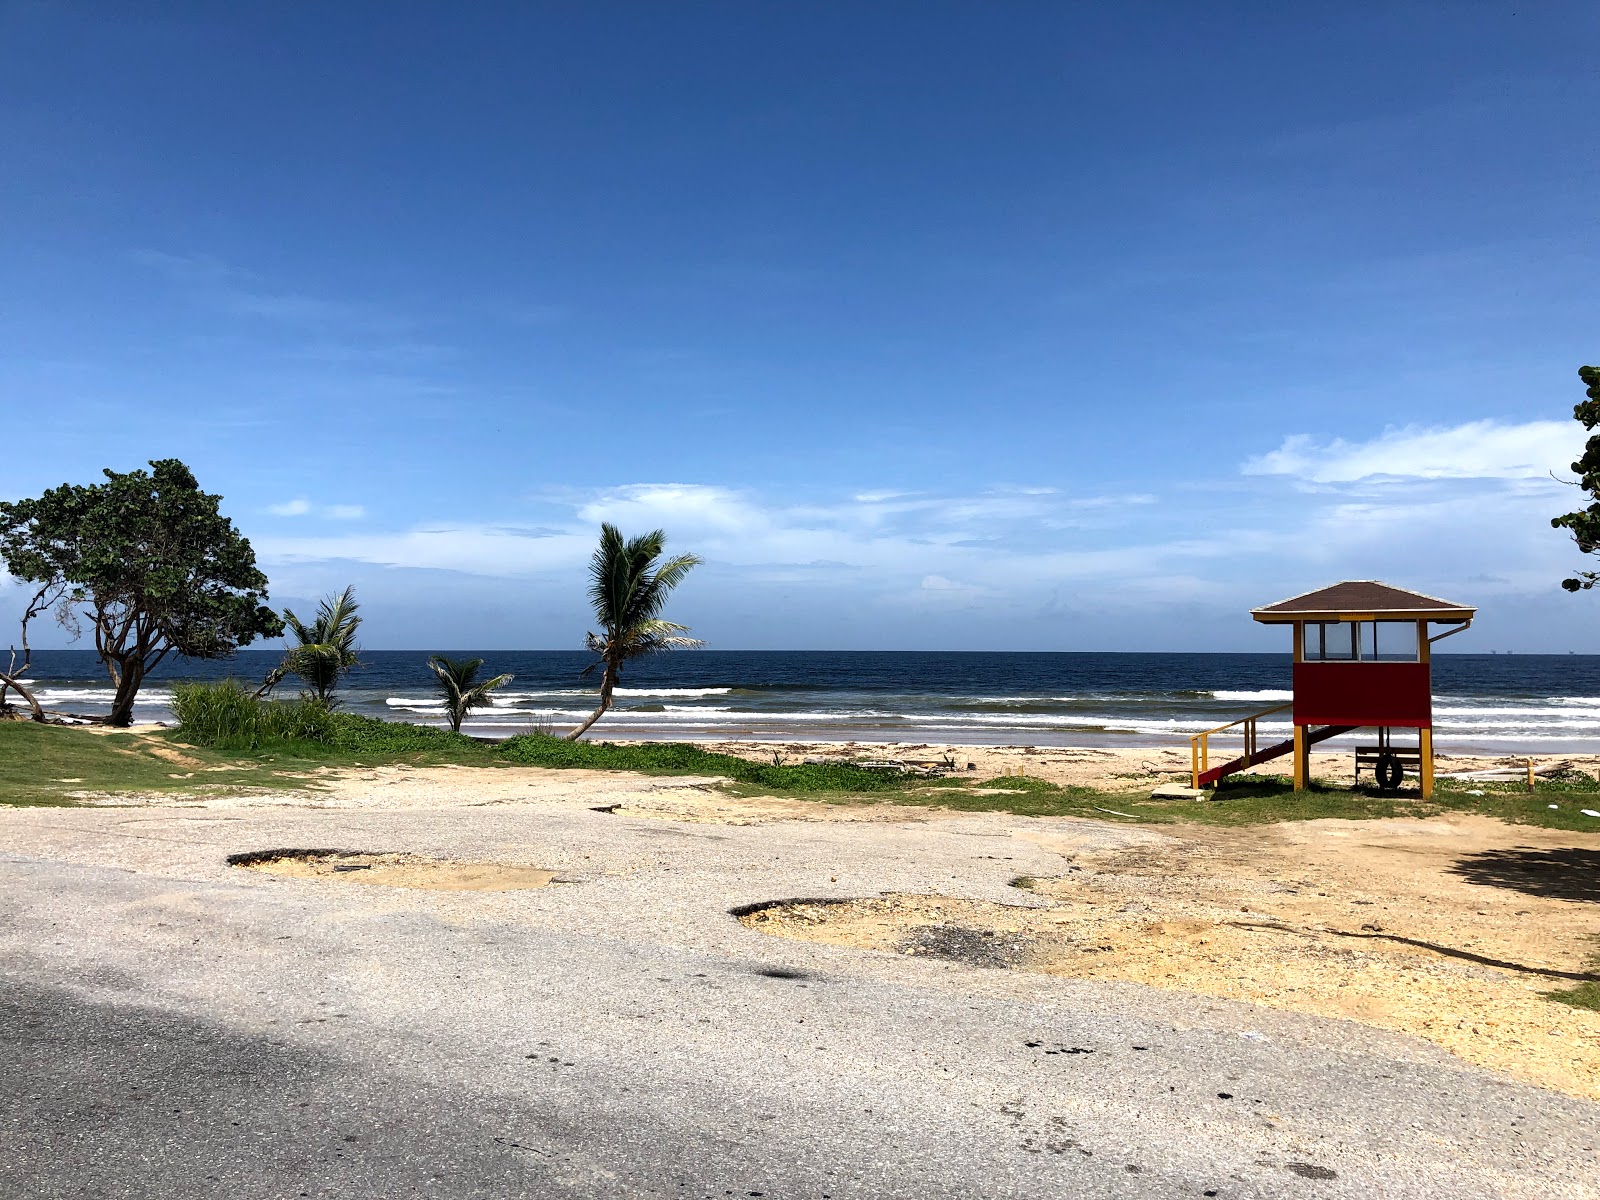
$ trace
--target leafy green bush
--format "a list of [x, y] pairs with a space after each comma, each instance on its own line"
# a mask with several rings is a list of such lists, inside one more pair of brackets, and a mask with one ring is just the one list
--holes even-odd
[[329, 739], [333, 715], [325, 705], [308, 698], [263, 702], [237, 680], [229, 679], [218, 682], [178, 683], [173, 686], [173, 711], [179, 722], [179, 733], [193, 744], [229, 751], [255, 751], [264, 746], [286, 742], [325, 742]]
[[335, 750], [373, 754], [423, 751], [438, 752], [476, 751], [480, 748], [471, 738], [444, 729], [390, 721], [343, 712], [329, 713], [325, 743]]

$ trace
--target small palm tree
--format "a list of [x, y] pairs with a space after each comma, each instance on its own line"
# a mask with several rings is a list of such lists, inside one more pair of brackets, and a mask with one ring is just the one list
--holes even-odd
[[689, 553], [658, 562], [667, 540], [661, 529], [626, 541], [615, 526], [603, 523], [599, 545], [591, 561], [590, 597], [601, 633], [587, 633], [586, 646], [600, 657], [588, 670], [602, 668], [599, 705], [593, 714], [566, 738], [576, 742], [610, 707], [623, 664], [631, 659], [663, 651], [701, 646], [703, 642], [684, 636], [687, 628], [659, 617], [672, 590], [702, 559]]
[[316, 619], [308, 627], [290, 610], [284, 609], [284, 622], [299, 643], [288, 650], [282, 663], [269, 674], [259, 694], [269, 692], [287, 675], [297, 676], [318, 701], [330, 705], [337, 703], [333, 694], [343, 675], [359, 664], [356, 636], [361, 621], [353, 587], [349, 586], [342, 593], [324, 598], [319, 605]]
[[476, 681], [477, 674], [483, 663], [483, 659], [454, 660], [442, 655], [433, 655], [428, 660], [428, 665], [437, 677], [437, 686], [444, 699], [452, 731], [459, 733], [462, 722], [472, 709], [488, 706], [492, 703], [491, 692], [511, 682], [514, 675], [503, 674], [482, 682]]

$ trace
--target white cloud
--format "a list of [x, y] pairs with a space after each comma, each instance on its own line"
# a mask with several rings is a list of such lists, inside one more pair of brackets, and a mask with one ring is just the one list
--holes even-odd
[[922, 579], [920, 587], [923, 591], [972, 593], [986, 590], [977, 585], [958, 582], [939, 575], [928, 575]]
[[631, 485], [607, 490], [578, 508], [577, 517], [588, 524], [607, 522], [626, 528], [646, 529], [672, 526], [728, 530], [747, 529], [760, 518], [738, 493], [725, 488], [704, 485], [669, 483]]
[[267, 506], [267, 512], [282, 517], [297, 517], [315, 514], [331, 520], [359, 520], [367, 514], [364, 506], [349, 504], [314, 505], [308, 498], [300, 497], [281, 503]]
[[1309, 434], [1288, 435], [1278, 449], [1247, 461], [1241, 469], [1245, 475], [1281, 475], [1316, 484], [1336, 484], [1363, 481], [1472, 479], [1544, 479], [1551, 470], [1563, 471], [1581, 451], [1582, 433], [1574, 421], [1538, 421], [1512, 425], [1486, 419], [1450, 427], [1407, 427], [1389, 429], [1369, 441], [1320, 440]]
[[[840, 569], [864, 571], [883, 588], [932, 590], [988, 586], [956, 580], [1025, 579], [1035, 572], [1078, 574], [1066, 561], [1104, 562], [1098, 549], [1065, 550], [1062, 519], [1081, 502], [1041, 489], [995, 489], [969, 496], [910, 496], [885, 491], [861, 493], [830, 503], [780, 503], [748, 491], [694, 483], [639, 483], [583, 495], [563, 494], [545, 498], [566, 511], [537, 529], [517, 529], [472, 522], [420, 526], [407, 531], [255, 538], [259, 552], [282, 561], [349, 559], [389, 566], [449, 569], [485, 575], [524, 576], [583, 563], [592, 550], [596, 525], [605, 520], [632, 534], [657, 527], [668, 531], [672, 550], [690, 550], [745, 577], [798, 579], [836, 575]], [[1090, 508], [1144, 501], [1137, 497], [1089, 499]], [[1127, 564], [1150, 561], [1147, 555], [1119, 549], [1112, 557]], [[310, 503], [294, 512], [331, 512]]]

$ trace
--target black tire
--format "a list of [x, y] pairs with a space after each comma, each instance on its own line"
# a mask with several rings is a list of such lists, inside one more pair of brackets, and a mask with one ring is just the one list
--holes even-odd
[[1382, 754], [1378, 759], [1375, 766], [1375, 775], [1378, 787], [1383, 791], [1394, 791], [1399, 788], [1404, 774], [1403, 763], [1393, 754]]

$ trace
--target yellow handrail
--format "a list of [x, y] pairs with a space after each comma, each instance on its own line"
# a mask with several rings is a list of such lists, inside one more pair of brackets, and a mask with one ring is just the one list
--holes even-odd
[[1244, 725], [1244, 758], [1248, 759], [1256, 752], [1258, 745], [1256, 722], [1260, 719], [1293, 708], [1291, 701], [1191, 736], [1191, 786], [1197, 790], [1200, 786], [1200, 776], [1209, 769], [1209, 737], [1226, 731], [1240, 725]]

